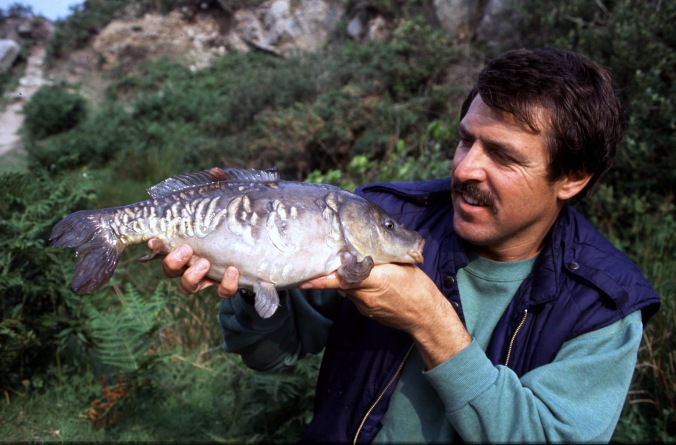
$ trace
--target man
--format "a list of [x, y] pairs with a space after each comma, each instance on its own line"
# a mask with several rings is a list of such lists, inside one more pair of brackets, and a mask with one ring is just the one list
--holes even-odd
[[[338, 442], [422, 442], [477, 441], [481, 442], [610, 441], [631, 381], [644, 324], [659, 309], [659, 298], [639, 270], [566, 202], [588, 196], [611, 164], [624, 129], [624, 113], [608, 72], [581, 54], [558, 49], [512, 50], [488, 63], [460, 110], [459, 141], [453, 160], [451, 178], [429, 181], [376, 184], [357, 189], [359, 193], [380, 205], [408, 228], [425, 234], [424, 265], [377, 265], [365, 281], [349, 287], [334, 274], [312, 280], [285, 294], [276, 315], [264, 321], [254, 313], [251, 296], [237, 292], [238, 270], [229, 268], [218, 288], [226, 350], [239, 353], [249, 366], [263, 370], [288, 365], [304, 355], [325, 350], [317, 386], [314, 418], [306, 431], [304, 440]], [[188, 293], [216, 283], [203, 279], [210, 265], [203, 258], [187, 268], [192, 252], [186, 245], [169, 254], [163, 262], [166, 275], [182, 277], [179, 286]]]

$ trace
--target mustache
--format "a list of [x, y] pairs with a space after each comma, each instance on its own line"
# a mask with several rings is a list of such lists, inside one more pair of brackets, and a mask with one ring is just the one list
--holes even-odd
[[489, 192], [481, 190], [477, 184], [469, 182], [465, 182], [454, 180], [452, 182], [452, 190], [455, 192], [468, 195], [482, 204], [488, 207], [493, 211], [496, 210], [494, 205], [495, 201], [493, 195]]

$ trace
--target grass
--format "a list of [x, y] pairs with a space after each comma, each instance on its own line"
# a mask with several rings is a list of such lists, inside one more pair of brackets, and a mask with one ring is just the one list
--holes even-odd
[[[3, 432], [3, 441], [14, 442], [50, 441], [69, 442], [155, 441], [168, 442], [201, 442], [212, 441], [212, 436], [225, 435], [223, 429], [229, 409], [219, 401], [228, 399], [214, 396], [229, 390], [225, 385], [229, 379], [223, 377], [234, 364], [235, 359], [221, 354], [212, 359], [210, 363], [201, 363], [195, 358], [176, 357], [168, 360], [161, 372], [164, 379], [163, 387], [151, 388], [136, 387], [106, 413], [108, 417], [119, 419], [108, 427], [98, 426], [90, 419], [90, 412], [93, 400], [102, 399], [101, 382], [91, 381], [88, 376], [75, 374], [69, 377], [67, 382], [59, 383], [56, 379], [45, 382], [43, 388], [30, 390], [20, 397], [12, 398], [11, 402], [4, 401], [0, 410], [0, 428]], [[151, 392], [163, 392], [150, 399], [143, 399]]]

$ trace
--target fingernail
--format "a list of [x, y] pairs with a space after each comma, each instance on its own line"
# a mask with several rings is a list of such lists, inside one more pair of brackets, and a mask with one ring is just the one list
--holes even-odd
[[303, 283], [299, 285], [299, 288], [303, 290], [312, 289], [314, 286], [310, 283]]
[[195, 270], [201, 272], [205, 271], [208, 268], [208, 264], [207, 260], [203, 259], [199, 259], [194, 265]]
[[225, 278], [229, 281], [230, 281], [234, 280], [235, 276], [235, 268], [233, 267], [228, 267], [225, 272]]
[[178, 248], [177, 252], [180, 261], [185, 261], [189, 255], [190, 253], [189, 248], [187, 245], [183, 245]]

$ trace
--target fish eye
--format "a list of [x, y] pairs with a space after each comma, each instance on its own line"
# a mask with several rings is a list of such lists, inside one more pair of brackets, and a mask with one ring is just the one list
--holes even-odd
[[393, 221], [389, 220], [386, 220], [384, 223], [385, 228], [390, 231], [394, 229], [395, 225]]

